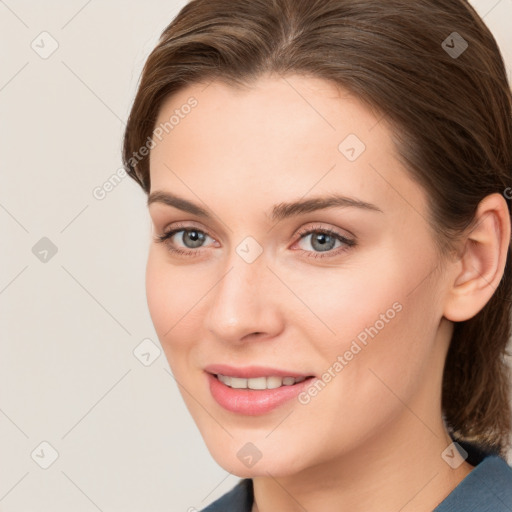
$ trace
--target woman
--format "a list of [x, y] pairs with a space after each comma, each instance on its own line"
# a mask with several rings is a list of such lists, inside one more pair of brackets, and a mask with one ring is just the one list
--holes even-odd
[[193, 0], [173, 19], [146, 62], [125, 133], [123, 157], [130, 174], [144, 189], [154, 229], [146, 275], [148, 305], [154, 326], [185, 401], [214, 459], [242, 481], [206, 511], [416, 511], [509, 510], [512, 506], [512, 470], [505, 461], [511, 433], [510, 377], [504, 356], [510, 333], [511, 289], [512, 101], [503, 61], [492, 35], [470, 5], [462, 0]]

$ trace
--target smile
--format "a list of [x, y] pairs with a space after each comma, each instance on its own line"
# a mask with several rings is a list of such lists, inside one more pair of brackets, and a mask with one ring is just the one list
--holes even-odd
[[283, 377], [279, 376], [275, 376], [248, 378], [236, 377], [217, 374], [217, 379], [227, 386], [233, 389], [242, 389], [259, 390], [276, 389], [285, 386], [291, 386], [306, 380], [306, 377], [299, 377], [297, 378], [289, 376]]
[[[298, 375], [294, 376], [281, 375], [275, 375], [273, 371], [265, 370], [261, 371], [253, 370], [228, 370], [231, 375], [222, 374], [218, 369], [214, 373], [205, 372], [208, 388], [213, 399], [224, 409], [230, 412], [248, 416], [264, 415], [287, 404], [292, 404], [298, 395], [316, 379], [312, 376]], [[236, 376], [242, 373], [253, 375], [245, 377]], [[266, 376], [260, 375], [267, 372]]]

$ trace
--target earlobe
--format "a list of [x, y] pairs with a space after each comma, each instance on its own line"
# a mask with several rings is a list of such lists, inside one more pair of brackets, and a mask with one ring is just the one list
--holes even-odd
[[451, 321], [464, 321], [476, 315], [492, 297], [501, 280], [504, 271], [511, 234], [510, 215], [505, 199], [499, 194], [495, 193], [484, 198], [480, 203], [475, 216], [475, 220], [462, 241], [463, 249], [459, 259], [454, 267], [455, 276], [448, 292], [447, 300], [445, 305], [444, 316]]

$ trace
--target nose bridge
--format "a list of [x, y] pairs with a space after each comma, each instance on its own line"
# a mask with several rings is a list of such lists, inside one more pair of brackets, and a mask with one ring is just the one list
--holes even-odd
[[262, 255], [252, 261], [240, 255], [234, 250], [226, 264], [226, 270], [221, 278], [212, 291], [211, 301], [207, 312], [207, 328], [220, 339], [228, 341], [238, 341], [248, 334], [257, 333], [272, 333], [277, 328], [278, 316], [275, 303], [270, 299], [272, 295], [270, 288], [271, 282], [265, 260]]

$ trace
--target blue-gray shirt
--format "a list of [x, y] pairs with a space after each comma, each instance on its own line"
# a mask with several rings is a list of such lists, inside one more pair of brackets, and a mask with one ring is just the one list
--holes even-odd
[[[432, 512], [512, 512], [512, 469], [503, 458], [495, 454], [483, 452], [473, 445], [459, 441], [459, 443], [469, 454], [467, 461], [475, 467], [441, 503]], [[203, 512], [251, 512], [254, 498], [252, 479], [243, 479], [230, 491], [203, 510]]]

